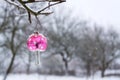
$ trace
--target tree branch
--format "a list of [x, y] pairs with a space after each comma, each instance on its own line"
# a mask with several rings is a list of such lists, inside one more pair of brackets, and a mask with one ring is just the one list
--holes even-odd
[[[65, 0], [50, 0], [36, 1], [37, 0], [30, 1], [26, 1], [18, 0], [18, 2], [24, 7], [22, 7], [17, 4], [14, 3], [16, 2], [11, 2], [7, 0], [4, 0], [10, 4], [22, 9], [26, 10], [28, 13], [28, 19], [31, 24], [31, 14], [35, 16], [42, 15], [48, 15], [52, 13], [53, 12], [42, 12], [49, 8], [53, 6], [61, 3], [67, 1]], [[44, 9], [39, 10], [36, 12], [30, 9], [26, 4], [29, 3], [34, 3], [35, 2], [50, 2], [48, 3], [53, 2], [55, 3], [51, 4], [50, 4], [43, 8]]]

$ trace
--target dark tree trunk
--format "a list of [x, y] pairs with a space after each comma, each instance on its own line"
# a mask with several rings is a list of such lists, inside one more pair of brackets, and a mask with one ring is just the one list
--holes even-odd
[[15, 55], [13, 55], [8, 68], [3, 79], [4, 80], [6, 80], [8, 75], [11, 71], [12, 67], [13, 64], [15, 59]]
[[30, 74], [30, 64], [28, 62], [27, 67], [27, 71], [26, 69], [27, 74]]
[[101, 77], [105, 77], [105, 69], [104, 67], [101, 71]]
[[101, 71], [101, 77], [105, 77], [105, 71], [107, 68], [107, 66], [105, 62], [105, 58], [103, 58]]
[[61, 52], [60, 54], [62, 58], [64, 65], [65, 71], [65, 75], [69, 75], [68, 68], [68, 64], [70, 60], [67, 59], [70, 57], [68, 50], [67, 52], [67, 48], [65, 48], [65, 52], [67, 53], [63, 53]]
[[64, 61], [65, 65], [65, 75], [69, 75], [68, 70], [68, 64], [67, 60]]
[[86, 67], [87, 76], [90, 76], [91, 74], [91, 66], [89, 62], [87, 62]]
[[31, 54], [29, 54], [29, 57], [27, 67], [27, 74], [31, 73], [30, 72], [30, 68], [31, 62]]

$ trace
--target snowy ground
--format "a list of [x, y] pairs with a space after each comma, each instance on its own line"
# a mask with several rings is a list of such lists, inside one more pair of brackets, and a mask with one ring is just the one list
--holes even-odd
[[[60, 77], [62, 76], [55, 76], [41, 75], [36, 75], [38, 74], [30, 75], [26, 75], [22, 74], [20, 75], [11, 75], [6, 79], [9, 80], [120, 80], [120, 77], [110, 77], [102, 78], [97, 76], [88, 78], [84, 77], [76, 77], [66, 76]], [[0, 76], [0, 80], [2, 80], [2, 76]]]

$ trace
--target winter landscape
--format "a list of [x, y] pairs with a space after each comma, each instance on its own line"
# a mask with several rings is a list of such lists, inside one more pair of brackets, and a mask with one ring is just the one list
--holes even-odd
[[[119, 30], [120, 22], [119, 16], [120, 10], [119, 12], [120, 4], [119, 6], [120, 1], [109, 0], [103, 1], [105, 0], [98, 0], [96, 3], [96, 0], [76, 0], [76, 2], [72, 0], [1, 0], [0, 7], [0, 65], [0, 80], [120, 80], [120, 34]], [[103, 6], [99, 5], [103, 3]], [[108, 7], [105, 6], [108, 5]]]

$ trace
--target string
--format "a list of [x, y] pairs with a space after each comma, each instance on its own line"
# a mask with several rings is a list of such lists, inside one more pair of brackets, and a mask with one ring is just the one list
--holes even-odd
[[40, 27], [40, 31], [44, 30], [43, 29], [43, 27], [38, 17], [36, 16], [35, 16], [37, 21], [36, 25], [36, 29], [35, 30], [39, 31], [39, 27]]
[[[39, 29], [40, 29], [40, 33], [43, 33], [46, 37], [47, 35], [47, 29], [43, 27], [43, 26], [41, 22], [37, 16], [36, 15], [37, 25], [36, 23], [36, 27], [35, 31], [36, 29], [39, 33]], [[41, 28], [39, 28], [39, 27], [40, 27]]]

